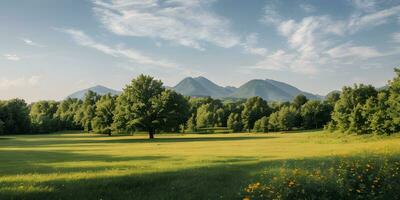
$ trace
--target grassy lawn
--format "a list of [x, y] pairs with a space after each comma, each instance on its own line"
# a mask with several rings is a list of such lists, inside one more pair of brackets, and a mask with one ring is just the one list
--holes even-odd
[[147, 140], [147, 135], [125, 136], [114, 136], [110, 137], [101, 135], [70, 133], [42, 135], [9, 136], [0, 137], [0, 199], [195, 199], [241, 199], [252, 194], [254, 187], [250, 185], [260, 180], [274, 179], [282, 173], [287, 177], [289, 172], [301, 170], [307, 173], [317, 169], [323, 172], [334, 167], [338, 163], [344, 161], [367, 161], [382, 163], [388, 160], [392, 162], [400, 160], [400, 136], [381, 137], [375, 136], [351, 136], [314, 131], [315, 132], [260, 134], [219, 134], [197, 135], [192, 134], [180, 135], [157, 135], [153, 141]]

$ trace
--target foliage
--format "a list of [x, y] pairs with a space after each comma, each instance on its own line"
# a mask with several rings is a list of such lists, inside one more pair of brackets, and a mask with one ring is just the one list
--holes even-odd
[[268, 126], [269, 122], [268, 117], [265, 116], [255, 122], [254, 129], [254, 131], [258, 132], [262, 132], [265, 133], [269, 131], [269, 124]]
[[85, 94], [85, 97], [82, 105], [78, 111], [76, 117], [75, 115], [75, 120], [80, 123], [80, 124], [84, 129], [86, 131], [91, 131], [92, 129], [92, 122], [95, 116], [96, 108], [96, 103], [100, 98], [100, 96], [94, 92], [90, 90]]
[[59, 126], [58, 128], [59, 123], [56, 117], [55, 118], [55, 114], [57, 111], [58, 107], [58, 103], [54, 101], [38, 101], [40, 102], [33, 103], [31, 106], [30, 113], [30, 117], [32, 125], [32, 131], [36, 133], [44, 133], [53, 132], [59, 130]]
[[178, 105], [177, 103], [182, 102], [186, 104], [186, 99], [174, 92], [167, 90], [162, 86], [162, 82], [149, 76], [141, 75], [131, 81], [131, 84], [127, 85], [122, 94], [117, 99], [113, 126], [118, 130], [132, 132], [136, 130], [141, 130], [149, 132], [149, 138], [153, 138], [157, 130], [161, 130], [167, 127], [172, 127], [170, 126], [178, 127], [186, 121], [185, 117], [177, 116], [180, 113], [186, 113], [189, 107], [187, 106]]
[[296, 96], [295, 97], [293, 100], [293, 105], [297, 108], [299, 108], [307, 102], [308, 100], [306, 96], [302, 94], [300, 94]]
[[20, 99], [11, 99], [13, 100], [4, 101], [0, 101], [0, 120], [2, 125], [0, 126], [2, 130], [1, 129], [0, 133], [7, 134], [20, 134], [30, 132], [30, 126], [29, 109], [27, 105], [24, 100]]
[[250, 130], [253, 129], [255, 121], [256, 121], [264, 116], [265, 116], [269, 115], [271, 110], [267, 102], [260, 97], [253, 97], [248, 99], [244, 105], [244, 108], [241, 115], [243, 121], [244, 127], [244, 129]]
[[112, 126], [114, 114], [115, 106], [115, 102], [116, 98], [110, 94], [109, 94], [102, 96], [98, 102], [97, 100], [96, 107], [95, 116], [93, 119], [92, 124], [94, 132], [99, 133], [107, 134], [111, 135], [112, 131]]
[[332, 110], [332, 106], [331, 105], [327, 103], [314, 100], [310, 100], [305, 103], [305, 104], [301, 106], [301, 110], [300, 112], [302, 119], [303, 123], [303, 127], [307, 129], [318, 128], [320, 128], [331, 120], [330, 115], [330, 114]]
[[244, 127], [242, 121], [240, 114], [236, 113], [231, 113], [228, 118], [227, 124], [228, 128], [234, 131], [234, 132], [238, 132], [242, 131]]
[[262, 176], [261, 180], [249, 184], [244, 190], [244, 194], [245, 198], [254, 199], [351, 199], [395, 199], [400, 196], [397, 192], [400, 188], [400, 174], [398, 169], [400, 168], [400, 159], [393, 157], [380, 158], [348, 159], [344, 158], [328, 160], [327, 162], [319, 163], [312, 162], [313, 166], [283, 166], [278, 175], [267, 171]]
[[77, 99], [67, 98], [67, 99], [60, 102], [58, 106], [58, 108], [55, 114], [55, 119], [56, 117], [59, 123], [59, 128], [62, 130], [79, 130], [83, 129], [83, 128], [80, 123], [75, 120], [75, 116], [82, 105], [82, 101]]

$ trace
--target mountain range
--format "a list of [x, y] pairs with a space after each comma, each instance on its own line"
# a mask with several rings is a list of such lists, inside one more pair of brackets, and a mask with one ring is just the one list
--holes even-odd
[[[259, 96], [268, 101], [289, 101], [301, 93], [310, 99], [322, 99], [323, 96], [305, 92], [289, 84], [269, 79], [257, 79], [251, 80], [237, 88], [231, 86], [223, 87], [216, 84], [204, 77], [188, 77], [179, 82], [175, 87], [166, 87], [186, 96], [201, 97], [209, 96], [215, 98], [247, 98], [255, 96]], [[116, 95], [122, 92], [102, 86], [97, 86], [76, 92], [67, 97], [82, 99], [87, 91], [91, 90], [101, 95], [109, 93]]]

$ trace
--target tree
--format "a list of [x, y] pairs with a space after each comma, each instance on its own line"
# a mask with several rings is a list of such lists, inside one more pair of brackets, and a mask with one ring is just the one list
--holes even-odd
[[331, 120], [330, 116], [332, 109], [331, 105], [325, 102], [322, 102], [314, 100], [311, 100], [307, 102], [301, 107], [301, 109], [300, 113], [303, 120], [303, 124], [304, 128], [309, 128], [307, 129], [314, 128], [320, 128], [322, 127]]
[[268, 129], [271, 130], [276, 131], [280, 130], [280, 126], [279, 111], [277, 111], [273, 113], [269, 116], [268, 125]]
[[59, 126], [58, 128], [59, 123], [55, 115], [57, 111], [59, 103], [58, 103], [54, 101], [38, 101], [40, 102], [33, 103], [31, 106], [30, 113], [30, 117], [32, 125], [32, 130], [36, 133], [44, 133], [53, 132], [59, 130]]
[[157, 130], [161, 130], [167, 127], [167, 123], [173, 119], [173, 115], [177, 115], [182, 112], [182, 107], [178, 106], [170, 106], [174, 104], [173, 100], [174, 98], [169, 95], [176, 95], [168, 90], [166, 91], [161, 81], [156, 80], [152, 77], [144, 75], [140, 75], [124, 88], [123, 93], [119, 96], [117, 100], [113, 126], [120, 131], [127, 131], [132, 132], [136, 130], [143, 130], [149, 132], [149, 138], [152, 139]]
[[159, 113], [159, 118], [163, 118], [163, 121], [161, 129], [167, 131], [178, 132], [182, 125], [184, 125], [190, 116], [190, 106], [187, 98], [180, 94], [174, 91], [170, 90], [164, 90], [160, 98], [159, 107], [163, 109]]
[[197, 130], [196, 121], [196, 117], [193, 113], [192, 115], [188, 120], [186, 124], [187, 130], [191, 132], [196, 132]]
[[77, 130], [82, 129], [82, 127], [79, 122], [75, 121], [75, 116], [80, 108], [82, 104], [82, 101], [77, 99], [68, 98], [68, 99], [61, 101], [55, 114], [55, 117], [60, 124], [59, 123], [59, 128], [62, 130]]
[[246, 128], [249, 132], [252, 128], [253, 129], [255, 121], [265, 116], [269, 115], [271, 110], [269, 107], [267, 102], [265, 101], [260, 97], [252, 97], [248, 99], [244, 105], [244, 108], [241, 115], [243, 122], [245, 130]]
[[305, 104], [308, 100], [306, 96], [302, 94], [298, 94], [300, 95], [295, 96], [293, 100], [293, 105], [297, 108], [299, 109], [301, 106]]
[[295, 127], [296, 121], [298, 114], [297, 110], [295, 107], [291, 106], [282, 107], [278, 114], [279, 118], [279, 126], [281, 130], [290, 130]]
[[280, 110], [273, 113], [269, 116], [268, 125], [269, 123], [269, 129], [271, 129], [275, 131], [280, 130], [290, 130], [295, 127], [296, 123], [296, 119], [297, 119], [299, 114], [298, 113], [297, 109], [293, 106], [285, 106], [280, 109]]
[[213, 108], [211, 104], [210, 103], [200, 106], [197, 110], [197, 114], [196, 119], [197, 119], [196, 123], [198, 128], [202, 128], [213, 127], [215, 122], [215, 117], [213, 112]]
[[389, 83], [389, 92], [388, 105], [389, 109], [387, 111], [392, 121], [392, 127], [390, 128], [392, 132], [399, 132], [400, 130], [400, 70], [399, 68], [395, 68], [395, 72], [397, 76], [391, 81]]
[[364, 113], [364, 106], [369, 98], [376, 98], [377, 94], [376, 90], [373, 86], [360, 84], [361, 85], [354, 85], [354, 88], [348, 87], [344, 87], [341, 93], [340, 98], [336, 103], [332, 115], [332, 121], [331, 125], [340, 130], [346, 132], [356, 131], [356, 132], [360, 133], [358, 129], [363, 128], [361, 129], [365, 130], [366, 123], [366, 117]]
[[6, 134], [19, 134], [26, 133], [30, 131], [30, 126], [29, 109], [27, 105], [24, 100], [20, 99], [11, 99], [13, 100], [4, 101], [0, 101], [0, 120], [2, 121], [3, 133]]
[[393, 121], [390, 114], [389, 101], [388, 102], [389, 97], [389, 93], [387, 90], [383, 90], [378, 93], [374, 108], [372, 113], [373, 114], [369, 116], [369, 123], [373, 132], [380, 135], [383, 134], [387, 134], [389, 135], [394, 132], [393, 125]]
[[340, 92], [338, 91], [333, 91], [329, 93], [328, 93], [325, 98], [325, 102], [326, 102], [331, 105], [332, 105], [332, 108], [340, 98]]
[[4, 124], [5, 124], [0, 118], [0, 135], [4, 134]]
[[75, 118], [77, 122], [78, 120], [83, 128], [84, 126], [84, 130], [87, 131], [91, 131], [92, 129], [92, 122], [95, 116], [96, 108], [96, 103], [100, 98], [100, 96], [94, 92], [92, 91], [88, 91], [85, 95], [82, 106], [81, 107], [77, 113], [76, 117]]
[[107, 95], [102, 96], [98, 102], [97, 100], [96, 107], [95, 116], [92, 121], [92, 125], [94, 132], [99, 133], [111, 135], [112, 131], [112, 126], [114, 114], [115, 106], [115, 98], [111, 94], [107, 94]]
[[257, 132], [261, 132], [265, 133], [269, 131], [268, 123], [269, 123], [268, 121], [268, 117], [265, 116], [255, 122], [254, 129]]
[[243, 130], [243, 125], [240, 114], [236, 113], [231, 113], [228, 118], [227, 124], [228, 128], [232, 130], [234, 132], [239, 132]]

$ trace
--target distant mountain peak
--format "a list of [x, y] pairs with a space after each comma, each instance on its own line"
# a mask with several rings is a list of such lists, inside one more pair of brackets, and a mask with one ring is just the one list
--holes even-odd
[[119, 91], [112, 89], [106, 87], [101, 85], [97, 85], [92, 87], [78, 91], [68, 96], [67, 98], [72, 98], [83, 99], [85, 95], [88, 91], [92, 91], [100, 95], [110, 94], [113, 95], [117, 95], [121, 93], [121, 91]]

